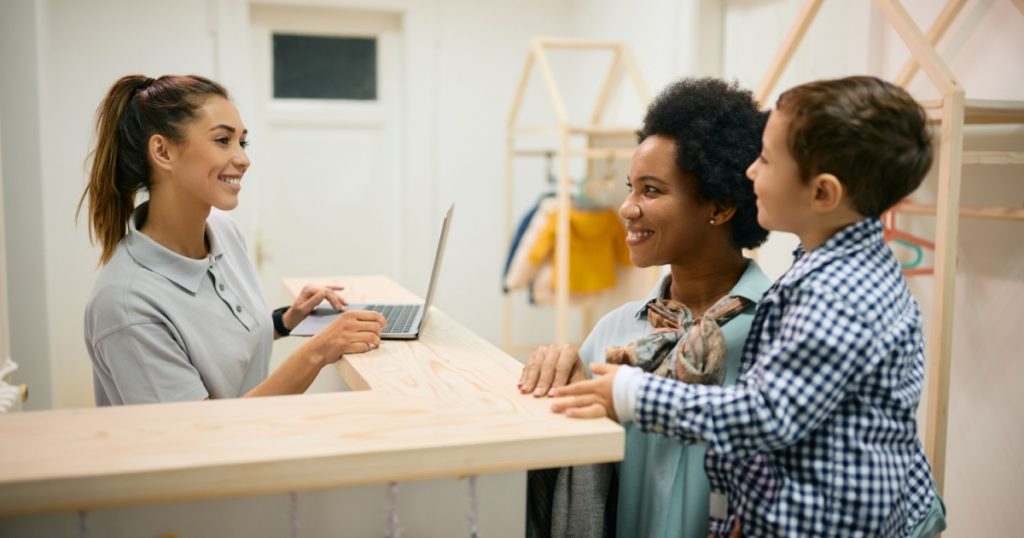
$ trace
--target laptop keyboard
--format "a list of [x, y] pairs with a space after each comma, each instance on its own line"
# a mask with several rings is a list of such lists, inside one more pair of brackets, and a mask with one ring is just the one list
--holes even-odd
[[404, 305], [367, 305], [367, 309], [381, 313], [387, 321], [389, 325], [381, 332], [387, 334], [403, 334], [409, 332], [418, 312], [422, 305], [412, 304], [406, 304]]

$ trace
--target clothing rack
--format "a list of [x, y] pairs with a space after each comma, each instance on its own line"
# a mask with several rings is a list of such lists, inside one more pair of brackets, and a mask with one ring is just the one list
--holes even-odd
[[[555, 186], [557, 206], [554, 285], [555, 289], [555, 343], [569, 343], [568, 317], [569, 313], [569, 213], [573, 183], [570, 173], [570, 160], [585, 159], [589, 170], [594, 160], [629, 160], [636, 146], [635, 139], [626, 144], [620, 142], [608, 144], [609, 140], [635, 138], [637, 126], [606, 125], [604, 120], [609, 104], [613, 99], [619, 85], [628, 79], [644, 107], [650, 102], [650, 94], [627, 47], [620, 42], [556, 38], [534, 38], [531, 44], [507, 123], [506, 198], [505, 220], [507, 237], [513, 233], [515, 179], [514, 164], [517, 159], [543, 157], [554, 154], [558, 161]], [[595, 106], [587, 121], [580, 123], [570, 121], [562, 94], [553, 72], [548, 54], [552, 49], [586, 52], [610, 52], [613, 58], [599, 91]], [[518, 120], [531, 75], [537, 69], [546, 93], [554, 112], [554, 126], [518, 126]], [[516, 345], [512, 333], [513, 297], [506, 293], [503, 314], [503, 347], [510, 355], [531, 350], [537, 345]], [[557, 142], [542, 149], [518, 148], [517, 142], [528, 139], [540, 140], [554, 138]], [[583, 311], [583, 336], [587, 334], [595, 322], [593, 308], [587, 306]], [[650, 282], [652, 286], [657, 276], [657, 269], [652, 267]], [[577, 144], [582, 139], [582, 148]]]
[[[948, 0], [927, 32], [923, 33], [898, 0], [873, 0], [887, 22], [897, 33], [912, 54], [893, 82], [905, 87], [921, 68], [941, 95], [940, 99], [922, 102], [930, 121], [938, 127], [938, 192], [935, 206], [904, 202], [895, 207], [897, 213], [911, 215], [935, 215], [933, 303], [927, 340], [927, 369], [925, 450], [930, 459], [939, 493], [944, 489], [950, 372], [955, 289], [957, 236], [960, 217], [1024, 220], [1024, 208], [988, 207], [960, 207], [961, 167], [966, 164], [991, 165], [1024, 165], [1024, 153], [1008, 151], [963, 152], [963, 141], [966, 125], [1024, 124], [1024, 102], [967, 99], [964, 90], [935, 47], [965, 6], [967, 0]], [[759, 103], [765, 103], [821, 6], [824, 0], [807, 0], [755, 93]], [[1024, 17], [1024, 0], [1011, 0], [1016, 8]]]

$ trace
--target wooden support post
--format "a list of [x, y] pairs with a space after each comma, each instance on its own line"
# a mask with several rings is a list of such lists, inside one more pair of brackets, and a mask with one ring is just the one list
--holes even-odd
[[960, 90], [944, 97], [944, 116], [940, 136], [938, 197], [936, 210], [937, 218], [936, 229], [933, 295], [933, 302], [926, 349], [927, 357], [926, 375], [931, 378], [926, 390], [927, 414], [925, 447], [931, 462], [938, 492], [942, 494], [944, 486], [948, 420], [948, 404], [951, 362], [956, 274], [956, 248], [959, 222], [958, 215], [961, 181], [961, 159], [963, 136], [964, 93]]
[[951, 71], [925, 37], [898, 0], [876, 0], [876, 4], [904, 42], [943, 97], [942, 120], [940, 138], [936, 238], [934, 270], [933, 303], [927, 335], [926, 395], [927, 415], [925, 438], [925, 450], [931, 462], [933, 473], [939, 493], [943, 492], [945, 472], [950, 362], [952, 351], [952, 328], [955, 293], [956, 248], [962, 163], [962, 146], [965, 104], [964, 91]]
[[559, 201], [556, 220], [555, 272], [554, 277], [556, 296], [556, 340], [558, 344], [569, 343], [568, 326], [569, 294], [569, 266], [570, 260], [569, 245], [571, 197], [569, 191], [570, 184], [569, 169], [569, 133], [566, 128], [560, 138], [560, 147], [557, 195]]

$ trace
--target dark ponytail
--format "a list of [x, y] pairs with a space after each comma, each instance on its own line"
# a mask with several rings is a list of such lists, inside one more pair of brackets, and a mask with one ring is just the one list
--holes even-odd
[[115, 82], [97, 111], [97, 140], [88, 183], [78, 205], [76, 218], [88, 198], [91, 241], [99, 242], [102, 248], [100, 263], [105, 264], [110, 260], [119, 242], [127, 234], [127, 226], [133, 210], [137, 191], [150, 188], [151, 169], [148, 155], [148, 141], [153, 134], [160, 134], [175, 142], [181, 142], [183, 126], [198, 116], [198, 110], [209, 96], [229, 97], [226, 90], [216, 82], [196, 75], [182, 76], [165, 75], [155, 80], [141, 75], [128, 75]]

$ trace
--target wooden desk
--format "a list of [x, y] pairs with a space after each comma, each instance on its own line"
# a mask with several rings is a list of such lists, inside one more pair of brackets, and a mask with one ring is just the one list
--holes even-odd
[[[0, 516], [48, 511], [73, 510], [453, 476], [620, 460], [623, 455], [624, 431], [609, 420], [571, 420], [549, 412], [550, 401], [520, 395], [515, 387], [521, 364], [435, 309], [419, 341], [387, 341], [375, 352], [346, 357], [339, 366], [350, 386], [358, 390], [353, 392], [18, 413], [0, 417]], [[419, 300], [383, 276], [318, 279], [348, 285], [345, 295], [350, 300]], [[286, 284], [294, 291], [310, 279], [289, 279]]]

